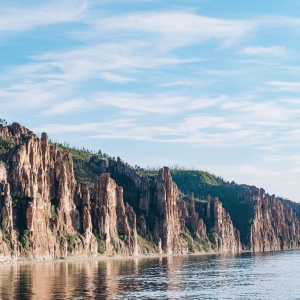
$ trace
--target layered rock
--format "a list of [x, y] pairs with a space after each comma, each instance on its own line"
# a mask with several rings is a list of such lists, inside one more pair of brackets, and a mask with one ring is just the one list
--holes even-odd
[[[199, 217], [199, 215], [195, 209], [195, 204], [194, 195], [192, 195], [182, 199], [178, 204], [179, 206], [179, 218], [183, 234], [185, 235], [188, 241], [188, 248], [189, 252], [205, 251], [206, 252], [210, 251], [212, 246], [208, 238], [207, 233], [206, 226], [203, 219]], [[193, 237], [190, 235], [193, 234]]]
[[137, 255], [137, 241], [136, 220], [136, 216], [132, 208], [128, 204], [124, 205], [123, 198], [123, 191], [122, 187], [117, 186], [116, 182], [110, 178], [110, 174], [106, 173], [103, 173], [95, 184], [95, 204], [94, 208], [95, 214], [94, 213], [95, 218], [94, 222], [99, 231], [100, 237], [105, 241], [105, 254], [110, 255], [114, 254], [131, 255]]
[[12, 198], [10, 194], [10, 186], [7, 182], [7, 177], [6, 170], [4, 166], [5, 165], [0, 165], [0, 222], [2, 229], [6, 228], [9, 232], [11, 232], [13, 228], [13, 222], [12, 203]]
[[[117, 162], [110, 162], [110, 170], [117, 180], [127, 174], [131, 184], [130, 188], [136, 196], [135, 202], [138, 202], [141, 213], [137, 218], [138, 232], [145, 237], [147, 233], [153, 236], [158, 243], [157, 251], [168, 254], [177, 253], [183, 253], [208, 250], [214, 247], [219, 252], [230, 253], [240, 252], [242, 249], [238, 230], [234, 227], [229, 215], [222, 206], [221, 202], [217, 200], [209, 200], [205, 210], [210, 210], [211, 203], [214, 203], [215, 208], [209, 218], [214, 224], [208, 234], [203, 219], [208, 218], [206, 214], [199, 216], [195, 209], [195, 203], [193, 194], [187, 202], [171, 177], [170, 170], [166, 167], [160, 170], [158, 175], [151, 179], [147, 177], [142, 177], [133, 169], [124, 163], [118, 158]], [[208, 235], [213, 235], [217, 238], [209, 240]]]
[[242, 246], [240, 240], [240, 234], [238, 230], [234, 226], [232, 222], [229, 214], [222, 206], [222, 204], [217, 197], [215, 198], [208, 197], [206, 215], [206, 220], [212, 225], [210, 229], [211, 240], [216, 247], [217, 251], [221, 253], [236, 253], [242, 251]]
[[163, 252], [167, 254], [178, 253], [184, 253], [188, 252], [187, 242], [182, 239], [180, 235], [181, 229], [179, 218], [179, 214], [177, 202], [180, 194], [176, 184], [172, 180], [169, 168], [164, 167], [155, 178], [155, 186], [154, 203], [156, 206], [159, 213], [158, 217], [155, 220], [154, 234], [157, 238], [161, 238]]
[[[15, 138], [16, 146], [16, 150], [11, 158], [9, 166], [7, 179], [9, 183], [4, 185], [3, 189], [5, 206], [2, 209], [2, 218], [9, 226], [11, 217], [11, 205], [9, 205], [9, 193], [14, 197], [15, 205], [13, 220], [13, 227], [16, 231], [16, 235], [23, 244], [24, 249], [27, 256], [35, 258], [51, 258], [68, 256], [68, 236], [76, 236], [79, 228], [79, 214], [73, 201], [76, 184], [73, 172], [73, 164], [70, 155], [66, 150], [62, 153], [57, 146], [49, 145], [47, 136], [44, 132], [41, 139], [23, 127], [15, 123], [10, 127], [2, 128], [2, 138]], [[76, 238], [76, 242], [73, 246], [77, 248], [77, 252], [83, 253], [85, 238]], [[51, 201], [54, 201], [57, 205], [51, 213]]]
[[255, 252], [260, 251], [272, 251], [284, 249], [297, 249], [300, 244], [300, 224], [295, 212], [293, 210], [292, 206], [279, 200], [273, 195], [271, 196], [265, 193], [264, 189], [255, 189], [253, 195], [253, 201], [255, 202], [254, 211], [254, 217], [251, 229], [250, 249]]
[[[235, 227], [248, 231], [243, 237], [249, 237], [243, 247], [252, 251], [266, 251], [284, 249], [295, 249], [299, 247], [300, 235], [299, 206], [266, 194], [264, 190], [247, 186], [229, 185], [231, 189], [239, 190], [238, 202], [229, 201], [223, 205], [232, 213], [233, 219], [222, 205], [222, 199], [208, 197], [206, 201], [195, 200], [193, 195], [187, 196], [182, 194], [173, 180], [167, 166], [160, 170], [157, 175], [150, 178], [141, 176], [137, 171], [120, 160], [109, 159], [108, 161], [92, 156], [89, 161], [99, 173], [99, 177], [94, 184], [85, 184], [75, 180], [72, 157], [66, 149], [49, 143], [47, 134], [43, 132], [41, 139], [21, 125], [15, 123], [11, 126], [0, 125], [0, 138], [12, 141], [12, 147], [0, 164], [0, 259], [24, 257], [38, 259], [49, 259], [74, 255], [95, 255], [100, 252], [109, 255], [136, 255], [140, 253], [163, 253], [167, 254], [210, 251], [221, 253], [236, 253], [241, 251], [240, 232]], [[237, 216], [241, 207], [252, 210], [253, 214], [247, 215], [246, 222], [236, 222], [237, 226], [232, 222], [239, 220]]]

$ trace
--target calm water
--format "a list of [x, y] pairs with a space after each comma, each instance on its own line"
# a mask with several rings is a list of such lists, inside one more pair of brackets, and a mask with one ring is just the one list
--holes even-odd
[[0, 299], [152, 299], [300, 299], [300, 251], [289, 251], [254, 255], [246, 254], [235, 256], [193, 256], [114, 260], [102, 261], [61, 262], [55, 262], [28, 264], [0, 265]]

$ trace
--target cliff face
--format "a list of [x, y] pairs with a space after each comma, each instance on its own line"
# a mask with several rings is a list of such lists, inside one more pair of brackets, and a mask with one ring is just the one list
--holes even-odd
[[282, 201], [273, 195], [271, 196], [262, 189], [258, 189], [254, 187], [244, 187], [242, 194], [244, 201], [252, 203], [253, 207], [254, 215], [250, 230], [250, 238], [248, 248], [252, 251], [271, 251], [287, 249], [297, 249], [300, 244], [300, 226], [299, 219], [297, 216], [297, 210], [299, 209], [299, 205], [291, 205], [291, 203]]
[[[102, 160], [94, 156], [90, 159], [90, 163], [99, 176], [93, 185], [75, 181], [72, 157], [67, 150], [48, 142], [48, 138], [45, 132], [39, 139], [35, 134], [19, 124], [15, 123], [11, 126], [0, 125], [0, 140], [5, 141], [6, 153], [0, 156], [0, 234], [0, 259], [17, 259], [22, 257], [36, 259], [50, 259], [75, 255], [96, 255], [100, 253], [108, 255], [133, 255], [151, 253], [163, 253], [167, 254], [211, 251], [219, 253], [235, 253], [241, 251], [240, 233], [236, 228], [229, 214], [222, 205], [222, 199], [208, 197], [205, 201], [196, 200], [193, 194], [189, 196], [182, 194], [173, 180], [168, 168], [161, 169], [158, 174], [150, 178], [141, 176], [132, 168], [120, 160]], [[243, 247], [255, 251], [265, 251], [298, 248], [300, 239], [299, 208], [296, 204], [282, 201], [256, 188], [245, 186], [239, 190], [239, 199], [253, 210], [253, 217], [249, 226], [248, 241]]]
[[[41, 259], [47, 259], [65, 257], [70, 254], [94, 255], [98, 253], [98, 242], [93, 232], [92, 217], [92, 208], [90, 193], [89, 189], [84, 185], [75, 181], [73, 170], [73, 163], [70, 154], [65, 149], [62, 153], [57, 146], [49, 144], [47, 136], [44, 132], [40, 140], [33, 133], [18, 124], [14, 124], [10, 127], [0, 127], [0, 135], [1, 139], [14, 139], [16, 147], [6, 167], [2, 163], [0, 171], [1, 221], [2, 235], [6, 235], [2, 241], [6, 242], [0, 244], [0, 251], [5, 254], [10, 254], [16, 257], [23, 255], [30, 258]], [[122, 188], [116, 188], [119, 193], [116, 199], [112, 196], [113, 192], [108, 188], [103, 187], [102, 198], [113, 199], [114, 203], [107, 202], [102, 203], [101, 210], [109, 210], [109, 214], [100, 214], [96, 217], [108, 221], [103, 225], [111, 227], [118, 218], [118, 226], [127, 229], [132, 222], [133, 231], [123, 233], [129, 235], [129, 244], [124, 253], [136, 254], [136, 236], [134, 215], [129, 207], [125, 207], [122, 198]], [[111, 254], [108, 234], [107, 239], [107, 254]], [[96, 202], [93, 206], [96, 210], [100, 201], [96, 196]], [[126, 218], [127, 213], [132, 218]], [[112, 186], [116, 183], [110, 182]]]
[[93, 210], [94, 210], [94, 220], [95, 226], [98, 230], [99, 234], [105, 245], [105, 254], [110, 255], [114, 253], [125, 255], [137, 255], [137, 241], [136, 220], [136, 216], [132, 208], [127, 204], [125, 205], [123, 201], [123, 188], [118, 186], [115, 181], [110, 178], [110, 174], [104, 172], [97, 181], [95, 185], [95, 202]]
[[181, 229], [179, 219], [179, 212], [177, 202], [179, 199], [179, 191], [176, 184], [172, 180], [169, 169], [165, 167], [159, 171], [159, 174], [155, 178], [154, 182], [155, 188], [154, 201], [154, 205], [157, 207], [158, 215], [155, 220], [154, 233], [155, 237], [160, 237], [162, 242], [162, 248], [163, 252], [168, 254], [186, 252], [188, 251], [187, 247], [187, 243], [180, 237]]
[[[188, 197], [184, 196], [173, 181], [169, 169], [166, 167], [160, 170], [158, 175], [151, 179], [147, 177], [141, 177], [130, 167], [118, 159], [117, 162], [111, 160], [107, 169], [114, 177], [117, 182], [123, 184], [128, 195], [133, 195], [135, 205], [138, 209], [139, 213], [137, 217], [137, 231], [143, 236], [152, 235], [157, 242], [156, 248], [158, 252], [170, 254], [175, 253], [183, 253], [214, 250], [220, 253], [235, 253], [241, 251], [241, 247], [239, 233], [233, 225], [229, 215], [217, 199], [209, 199], [206, 203], [206, 212], [210, 209], [212, 202], [216, 206], [209, 217], [203, 212], [199, 214], [195, 209], [195, 203], [194, 196]], [[214, 225], [207, 231], [206, 223], [213, 222]], [[124, 175], [127, 181], [129, 179], [129, 184], [124, 181]]]
[[238, 230], [234, 227], [232, 222], [230, 216], [222, 206], [222, 204], [218, 198], [214, 198], [208, 197], [208, 200], [206, 212], [206, 221], [212, 225], [211, 229], [210, 227], [211, 238], [213, 242], [216, 246], [217, 251], [223, 253], [236, 253], [242, 251], [242, 246], [240, 240], [240, 234]]

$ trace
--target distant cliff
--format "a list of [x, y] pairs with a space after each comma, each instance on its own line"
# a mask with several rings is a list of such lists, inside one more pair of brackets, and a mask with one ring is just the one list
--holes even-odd
[[194, 182], [197, 176], [192, 176], [188, 181], [184, 179], [188, 172], [172, 173], [182, 192], [173, 180], [170, 170], [165, 167], [154, 174], [145, 174], [121, 161], [106, 156], [68, 148], [49, 142], [46, 132], [39, 138], [31, 131], [15, 122], [10, 126], [0, 126], [0, 260], [21, 259], [50, 259], [66, 257], [72, 255], [132, 255], [155, 253], [166, 254], [200, 252], [235, 253], [245, 250], [264, 251], [298, 248], [300, 239], [299, 205], [293, 202], [283, 201], [267, 194], [263, 190], [252, 187], [225, 183], [220, 180], [210, 185], [202, 186]]

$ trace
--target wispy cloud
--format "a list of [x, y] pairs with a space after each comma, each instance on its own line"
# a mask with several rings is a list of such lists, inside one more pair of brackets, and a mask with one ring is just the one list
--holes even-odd
[[176, 114], [182, 112], [182, 107], [188, 103], [189, 99], [186, 97], [174, 96], [166, 94], [158, 94], [150, 95], [146, 97], [145, 96], [133, 93], [100, 93], [95, 96], [95, 102], [97, 105], [106, 106], [116, 107], [122, 111], [131, 112], [149, 113], [162, 114]]
[[229, 97], [226, 95], [221, 95], [217, 97], [216, 97], [198, 98], [200, 99], [193, 100], [188, 104], [187, 109], [192, 110], [196, 110], [207, 107], [212, 106], [214, 106], [218, 104], [221, 104], [229, 100]]
[[88, 104], [88, 102], [84, 99], [75, 99], [73, 100], [64, 102], [60, 102], [53, 105], [49, 108], [41, 112], [42, 115], [48, 115], [48, 116], [52, 115], [69, 114], [78, 111], [84, 111]]
[[130, 127], [134, 125], [131, 120], [127, 119], [118, 119], [117, 121], [115, 120], [110, 121], [106, 122], [90, 123], [86, 123], [66, 124], [62, 123], [54, 124], [46, 124], [42, 125], [37, 128], [35, 128], [36, 131], [40, 131], [42, 130], [47, 132], [51, 134], [57, 134], [63, 132], [86, 132], [98, 132], [109, 128], [110, 130], [114, 129], [125, 128]]
[[24, 6], [22, 9], [18, 6], [12, 7], [2, 5], [0, 9], [0, 32], [9, 32], [9, 33], [29, 30], [35, 27], [73, 21], [77, 20], [79, 15], [87, 8], [87, 0], [77, 0], [73, 1], [67, 0], [63, 0], [61, 1], [48, 1], [47, 4], [42, 4], [34, 6]]
[[269, 86], [279, 91], [283, 91], [299, 93], [300, 91], [300, 82], [296, 82], [278, 81], [270, 81], [266, 83]]
[[251, 55], [260, 55], [267, 56], [265, 55], [279, 56], [283, 56], [287, 55], [287, 51], [286, 51], [285, 47], [279, 46], [273, 46], [269, 47], [247, 47], [243, 49], [240, 53], [242, 54]]
[[159, 87], [178, 87], [183, 86], [192, 87], [199, 86], [203, 85], [203, 81], [196, 80], [192, 80], [188, 79], [190, 80], [178, 80], [170, 82], [166, 82], [158, 84], [156, 85]]
[[176, 47], [180, 47], [195, 43], [200, 43], [204, 41], [211, 40], [219, 41], [224, 45], [229, 45], [244, 37], [255, 30], [256, 24], [250, 21], [232, 20], [219, 19], [215, 18], [210, 18], [187, 12], [147, 12], [143, 13], [136, 13], [100, 19], [89, 21], [94, 27], [95, 32], [125, 32], [133, 37], [135, 33], [151, 34], [160, 37], [160, 42], [157, 46], [164, 50]]

